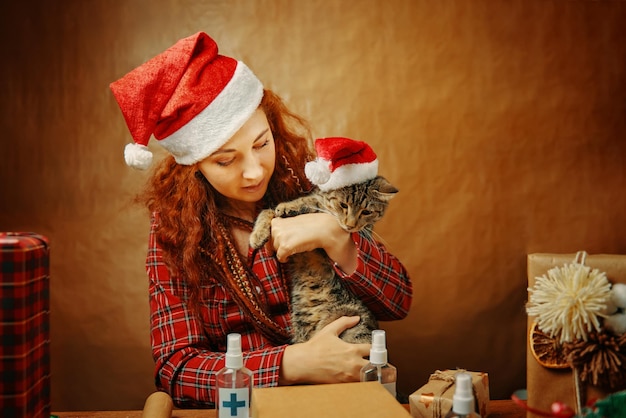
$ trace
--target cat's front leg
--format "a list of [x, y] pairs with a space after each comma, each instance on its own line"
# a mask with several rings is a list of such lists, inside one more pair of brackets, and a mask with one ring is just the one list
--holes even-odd
[[275, 215], [275, 211], [271, 209], [268, 209], [261, 211], [256, 220], [255, 224], [250, 236], [250, 246], [254, 249], [258, 249], [262, 247], [269, 239], [271, 232], [271, 222]]

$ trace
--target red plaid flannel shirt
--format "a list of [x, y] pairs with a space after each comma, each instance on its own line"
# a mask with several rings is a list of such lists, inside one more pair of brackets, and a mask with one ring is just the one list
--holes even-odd
[[[189, 289], [179, 280], [173, 280], [164, 263], [161, 250], [156, 243], [155, 228], [158, 217], [154, 217], [152, 222], [146, 266], [149, 278], [152, 353], [156, 364], [155, 376], [157, 388], [168, 392], [179, 407], [214, 407], [215, 374], [224, 366], [227, 334], [235, 332], [241, 333], [245, 367], [253, 371], [255, 387], [278, 386], [279, 373], [285, 345], [276, 346], [255, 330], [250, 321], [226, 292], [220, 284], [212, 284], [202, 288], [204, 304], [202, 310], [207, 328], [203, 330], [201, 324], [191, 313], [186, 303]], [[412, 299], [412, 286], [405, 268], [392, 254], [388, 253], [382, 244], [355, 233], [353, 237], [358, 248], [359, 263], [355, 273], [347, 276], [338, 270], [348, 287], [366, 303], [379, 320], [391, 320], [402, 319], [407, 315]], [[290, 330], [290, 314], [288, 310], [288, 290], [283, 284], [281, 267], [275, 257], [263, 249], [256, 253], [252, 267], [260, 281], [257, 291], [265, 293], [272, 318], [279, 324]]]

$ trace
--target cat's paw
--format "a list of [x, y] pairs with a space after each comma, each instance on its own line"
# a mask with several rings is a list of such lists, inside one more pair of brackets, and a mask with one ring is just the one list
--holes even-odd
[[290, 217], [298, 215], [298, 211], [293, 209], [289, 205], [282, 203], [275, 208], [274, 213], [276, 217]]
[[271, 232], [271, 220], [275, 217], [273, 210], [268, 209], [261, 212], [257, 218], [253, 229], [251, 233], [249, 241], [250, 245], [253, 249], [259, 249], [269, 240]]
[[292, 217], [303, 214], [314, 212], [315, 211], [305, 205], [299, 204], [301, 203], [295, 204], [293, 203], [297, 201], [287, 202], [279, 204], [274, 210], [275, 216], [284, 218], [287, 217]]

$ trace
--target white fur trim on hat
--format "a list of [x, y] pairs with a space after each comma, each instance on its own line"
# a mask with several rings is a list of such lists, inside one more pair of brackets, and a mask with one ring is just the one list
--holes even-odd
[[140, 144], [134, 143], [130, 143], [125, 146], [124, 153], [125, 161], [127, 165], [131, 167], [136, 169], [145, 170], [151, 165], [153, 156], [151, 152], [148, 147]]
[[203, 110], [190, 121], [169, 136], [158, 142], [173, 155], [177, 163], [184, 165], [191, 165], [206, 158], [222, 146], [241, 128], [257, 109], [263, 97], [263, 87], [260, 81], [243, 62], [238, 61], [233, 77], [216, 98]]
[[349, 164], [345, 164], [335, 169], [326, 181], [322, 183], [316, 183], [310, 178], [308, 179], [318, 186], [321, 191], [325, 191], [334, 190], [354, 184], [359, 183], [375, 178], [378, 172], [378, 159], [367, 163]]

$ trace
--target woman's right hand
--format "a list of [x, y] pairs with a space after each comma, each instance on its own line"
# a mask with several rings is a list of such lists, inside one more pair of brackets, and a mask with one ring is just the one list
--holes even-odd
[[282, 359], [279, 384], [286, 385], [305, 383], [311, 384], [326, 383], [338, 383], [360, 381], [360, 369], [369, 363], [364, 357], [369, 356], [370, 344], [350, 344], [338, 338], [343, 331], [356, 325], [359, 321], [359, 316], [349, 317], [344, 316], [330, 323], [316, 334], [307, 342], [287, 346]]

